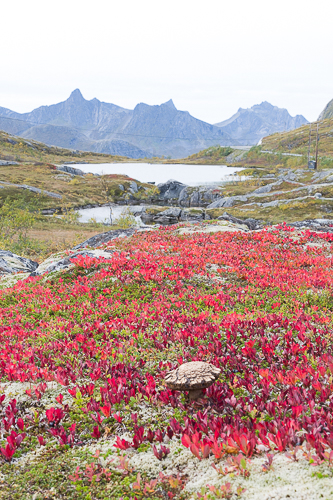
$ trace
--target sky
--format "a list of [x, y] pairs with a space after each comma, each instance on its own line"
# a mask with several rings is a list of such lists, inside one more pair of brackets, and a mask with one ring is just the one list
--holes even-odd
[[0, 105], [18, 112], [27, 112], [39, 106], [53, 104], [67, 99], [73, 89], [79, 88], [86, 99], [94, 98], [132, 109], [139, 103], [160, 104], [172, 98], [177, 109], [188, 111], [197, 118], [212, 123], [227, 119], [241, 107], [246, 108], [265, 101], [288, 110], [292, 115], [301, 114], [313, 122], [324, 107], [333, 97], [333, 57], [332, 30], [333, 0], [167, 0], [79, 0], [60, 0], [47, 2], [43, 0], [17, 0], [13, 2], [1, 0], [0, 59]]

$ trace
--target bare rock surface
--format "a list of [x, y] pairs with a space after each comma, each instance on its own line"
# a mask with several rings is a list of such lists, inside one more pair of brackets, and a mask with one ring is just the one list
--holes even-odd
[[180, 227], [174, 231], [180, 234], [208, 233], [208, 234], [212, 233], [221, 232], [235, 232], [239, 231], [244, 232], [250, 231], [247, 225], [243, 223], [244, 224], [236, 224], [231, 222], [225, 221], [219, 221], [218, 223], [203, 225], [198, 225], [186, 227]]
[[81, 169], [73, 167], [66, 165], [62, 165], [64, 166], [58, 166], [57, 165], [56, 170], [68, 173], [74, 175], [83, 176], [84, 174], [84, 173]]
[[82, 248], [89, 247], [95, 248], [114, 239], [124, 237], [130, 236], [137, 232], [145, 231], [153, 229], [148, 227], [149, 228], [133, 228], [125, 229], [113, 230], [98, 234], [73, 247], [73, 251], [74, 250]]
[[84, 249], [77, 251], [62, 252], [57, 254], [52, 255], [41, 264], [30, 276], [39, 276], [44, 274], [74, 267], [74, 264], [70, 261], [80, 256], [85, 257], [87, 256], [93, 258], [106, 258], [106, 259], [110, 257], [110, 253], [103, 251], [104, 250], [93, 249], [89, 250]]
[[248, 200], [248, 196], [234, 196], [230, 197], [220, 198], [215, 201], [207, 206], [208, 209], [215, 208], [228, 207], [232, 207], [235, 203], [239, 201], [241, 202], [245, 202]]
[[38, 263], [34, 261], [17, 255], [9, 251], [0, 250], [0, 275], [7, 274], [22, 272], [33, 272], [38, 267]]

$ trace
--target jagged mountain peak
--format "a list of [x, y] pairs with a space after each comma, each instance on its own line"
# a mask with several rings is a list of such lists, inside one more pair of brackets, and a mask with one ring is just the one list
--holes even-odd
[[171, 99], [166, 102], [162, 104], [161, 105], [161, 106], [170, 108], [175, 110], [177, 109], [174, 104], [172, 99]]
[[79, 101], [85, 100], [80, 90], [78, 88], [74, 90], [73, 90], [70, 95], [68, 99], [70, 100]]
[[162, 109], [160, 110], [167, 109], [171, 109], [177, 111], [177, 109], [174, 104], [172, 99], [170, 99], [170, 100], [166, 102], [159, 105], [151, 105], [144, 103], [140, 103], [135, 106], [134, 111], [142, 110], [149, 111], [157, 110]]
[[264, 100], [261, 104], [257, 104], [249, 108], [239, 108], [237, 112], [229, 119], [216, 124], [225, 131], [232, 137], [244, 145], [256, 144], [263, 137], [271, 134], [277, 132], [292, 130], [309, 122], [301, 115], [291, 116], [286, 108], [280, 108]]

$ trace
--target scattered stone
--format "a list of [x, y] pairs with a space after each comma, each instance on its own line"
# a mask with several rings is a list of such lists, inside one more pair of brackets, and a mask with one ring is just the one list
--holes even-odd
[[289, 226], [301, 229], [306, 228], [312, 229], [317, 232], [320, 231], [322, 232], [333, 233], [333, 219], [315, 219], [311, 220], [297, 221], [292, 223], [288, 223], [288, 227]]
[[203, 396], [202, 389], [206, 388], [212, 385], [219, 376], [221, 372], [221, 370], [215, 366], [209, 363], [197, 361], [182, 364], [178, 368], [167, 373], [165, 377], [165, 382], [168, 388], [181, 391], [188, 391], [189, 402], [195, 400]]

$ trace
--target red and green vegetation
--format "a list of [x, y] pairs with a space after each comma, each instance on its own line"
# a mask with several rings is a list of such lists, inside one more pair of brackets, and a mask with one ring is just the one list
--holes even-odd
[[[301, 232], [282, 226], [277, 229], [248, 233], [232, 232], [179, 235], [170, 227], [111, 242], [106, 248], [110, 253], [110, 259], [76, 258], [74, 269], [49, 277], [29, 278], [0, 293], [1, 309], [0, 346], [1, 412], [1, 474], [0, 498], [82, 498], [144, 499], [235, 498], [244, 492], [238, 480], [247, 481], [250, 475], [249, 462], [262, 455], [262, 475], [270, 470], [275, 453], [286, 454], [295, 466], [300, 457], [332, 477], [333, 456], [332, 255], [333, 234]], [[205, 398], [189, 403], [184, 394], [167, 388], [163, 383], [166, 372], [185, 362], [197, 360], [211, 362], [222, 370], [220, 377], [205, 393]], [[199, 464], [213, 465], [218, 481], [197, 491], [189, 487], [191, 476], [184, 461], [176, 463], [180, 454]]]

